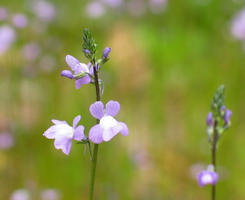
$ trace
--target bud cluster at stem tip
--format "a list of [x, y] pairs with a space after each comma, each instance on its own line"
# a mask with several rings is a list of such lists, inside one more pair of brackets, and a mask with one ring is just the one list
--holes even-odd
[[209, 112], [206, 119], [207, 129], [207, 133], [209, 137], [209, 141], [212, 142], [213, 135], [215, 130], [213, 129], [216, 129], [218, 136], [219, 139], [220, 137], [225, 130], [228, 129], [231, 124], [230, 120], [231, 114], [232, 116], [232, 111], [226, 108], [224, 104], [224, 89], [225, 89], [224, 85], [221, 85], [216, 91], [212, 100], [211, 107], [211, 112]]

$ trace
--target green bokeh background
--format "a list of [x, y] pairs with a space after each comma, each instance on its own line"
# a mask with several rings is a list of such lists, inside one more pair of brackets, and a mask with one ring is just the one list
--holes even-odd
[[[210, 108], [210, 103], [213, 93], [220, 84], [226, 84], [226, 104], [233, 112], [231, 129], [225, 133], [219, 146], [217, 158], [221, 178], [217, 187], [217, 199], [228, 200], [245, 200], [245, 138], [244, 131], [245, 103], [245, 53], [241, 42], [231, 38], [230, 25], [233, 15], [245, 5], [242, 1], [203, 1], [199, 0], [173, 1], [169, 0], [165, 12], [156, 16], [148, 12], [140, 17], [133, 17], [124, 12], [120, 13], [109, 11], [99, 19], [88, 19], [84, 11], [85, 1], [80, 0], [53, 0], [57, 10], [57, 18], [41, 35], [33, 34], [30, 27], [19, 31], [18, 40], [6, 54], [0, 58], [0, 131], [8, 130], [14, 135], [15, 145], [10, 150], [0, 150], [0, 200], [8, 199], [13, 191], [23, 187], [31, 191], [33, 200], [39, 200], [38, 192], [45, 188], [53, 188], [59, 190], [63, 200], [88, 199], [90, 163], [88, 154], [83, 154], [83, 146], [74, 143], [70, 155], [67, 156], [54, 148], [52, 140], [48, 140], [41, 135], [51, 124], [51, 119], [67, 120], [70, 124], [76, 115], [82, 114], [81, 124], [86, 126], [86, 134], [95, 121], [89, 113], [88, 108], [95, 100], [95, 88], [91, 85], [84, 86], [79, 90], [75, 89], [73, 81], [60, 77], [61, 70], [66, 69], [65, 55], [70, 54], [78, 58], [83, 62], [87, 62], [82, 53], [82, 31], [86, 26], [91, 30], [99, 45], [99, 52], [106, 46], [112, 47], [110, 62], [103, 66], [101, 76], [105, 84], [105, 91], [102, 99], [104, 103], [111, 99], [121, 102], [121, 111], [116, 118], [127, 123], [130, 131], [129, 137], [117, 136], [111, 142], [100, 144], [95, 191], [95, 199], [108, 200], [208, 200], [210, 195], [210, 187], [200, 188], [190, 174], [192, 166], [198, 163], [205, 165], [210, 163], [210, 150], [205, 131], [205, 118]], [[45, 50], [45, 54], [54, 56], [57, 61], [55, 68], [49, 72], [41, 71], [34, 63], [29, 76], [25, 71], [25, 62], [19, 52], [24, 43], [36, 40]], [[1, 0], [1, 5], [16, 13], [24, 12], [32, 19], [25, 0]], [[48, 45], [50, 36], [57, 42], [52, 46]]]

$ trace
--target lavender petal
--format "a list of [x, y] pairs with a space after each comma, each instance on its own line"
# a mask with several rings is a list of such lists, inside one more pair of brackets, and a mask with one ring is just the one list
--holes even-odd
[[76, 89], [80, 89], [82, 85], [87, 84], [91, 82], [91, 78], [87, 75], [86, 76], [75, 81], [75, 85]]
[[84, 126], [81, 125], [79, 126], [75, 129], [73, 139], [79, 141], [83, 140], [85, 138], [84, 131]]
[[81, 116], [79, 115], [75, 117], [73, 121], [73, 128], [75, 128], [81, 119]]
[[120, 110], [120, 106], [119, 102], [115, 101], [111, 101], [113, 100], [109, 101], [106, 105], [106, 114], [114, 117], [115, 116], [117, 115]]
[[54, 124], [53, 126], [52, 126], [45, 131], [43, 135], [47, 138], [50, 139], [54, 139], [56, 134], [55, 135], [56, 131], [56, 128]]
[[73, 71], [75, 70], [77, 65], [80, 64], [79, 60], [78, 60], [74, 57], [70, 55], [67, 55], [66, 58], [66, 62]]
[[98, 124], [94, 126], [90, 129], [89, 134], [89, 138], [93, 143], [98, 144], [102, 143], [103, 141], [102, 135], [102, 131], [103, 131], [99, 124]]
[[120, 131], [123, 136], [128, 136], [128, 128], [126, 124], [122, 122], [118, 122], [122, 128], [121, 131]]
[[61, 149], [63, 152], [64, 153], [67, 155], [69, 154], [71, 149], [72, 143], [72, 139], [67, 137], [61, 136], [58, 137], [56, 136], [54, 143], [55, 148], [57, 149]]
[[97, 101], [91, 105], [89, 109], [92, 116], [97, 119], [101, 119], [104, 115], [104, 106], [102, 102], [101, 101]]

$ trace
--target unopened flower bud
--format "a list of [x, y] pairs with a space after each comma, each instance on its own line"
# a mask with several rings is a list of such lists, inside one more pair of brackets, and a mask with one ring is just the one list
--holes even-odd
[[86, 49], [84, 49], [84, 53], [86, 54], [90, 54], [91, 53], [90, 50]]
[[208, 127], [214, 126], [213, 125], [213, 116], [212, 112], [209, 112], [207, 118], [206, 119], [206, 123]]
[[232, 111], [227, 109], [225, 113], [224, 118], [225, 124], [230, 124], [230, 118], [232, 114]]
[[61, 76], [66, 77], [70, 79], [74, 79], [72, 78], [74, 77], [72, 72], [69, 70], [64, 70], [61, 72]]
[[103, 58], [107, 59], [111, 51], [111, 48], [110, 47], [106, 47], [103, 51]]

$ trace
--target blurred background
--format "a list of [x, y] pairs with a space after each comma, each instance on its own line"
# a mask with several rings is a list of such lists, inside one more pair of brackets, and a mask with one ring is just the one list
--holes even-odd
[[87, 109], [95, 100], [95, 91], [93, 85], [86, 85], [76, 91], [73, 81], [60, 76], [60, 72], [68, 67], [65, 61], [65, 55], [70, 54], [84, 62], [88, 62], [82, 54], [82, 31], [86, 26], [91, 30], [99, 45], [100, 52], [107, 46], [111, 46], [110, 62], [103, 66], [101, 76], [105, 84], [105, 91], [102, 98], [104, 102], [112, 99], [121, 102], [121, 109], [118, 119], [127, 123], [131, 134], [127, 137], [118, 136], [108, 143], [100, 145], [95, 191], [96, 200], [208, 200], [210, 193], [210, 187], [200, 188], [196, 180], [196, 174], [210, 163], [210, 149], [206, 134], [205, 118], [210, 109], [210, 101], [217, 87], [221, 84], [226, 84], [226, 106], [233, 111], [231, 130], [226, 132], [220, 143], [217, 155], [218, 169], [220, 176], [218, 187], [217, 199], [230, 200], [245, 200], [245, 136], [244, 132], [245, 102], [245, 4], [243, 0], [222, 1], [218, 0], [189, 0], [183, 1], [161, 0], [51, 0], [1, 0], [0, 7], [0, 163], [0, 200], [70, 200], [87, 199], [90, 167], [88, 154], [84, 154], [84, 145], [74, 143], [69, 157], [54, 148], [53, 141], [45, 138], [42, 134], [52, 124], [51, 119], [66, 120], [71, 124], [74, 117], [79, 114], [83, 115], [80, 123], [86, 126], [86, 134], [95, 121]]

